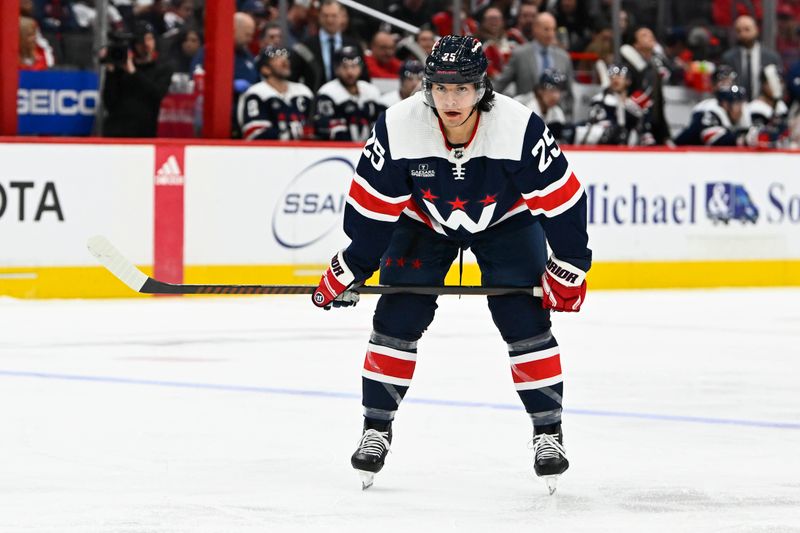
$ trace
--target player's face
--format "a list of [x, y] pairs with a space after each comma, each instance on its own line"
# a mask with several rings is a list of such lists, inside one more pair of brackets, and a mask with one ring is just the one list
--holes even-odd
[[561, 97], [561, 90], [554, 88], [546, 88], [541, 93], [542, 100], [544, 104], [548, 109], [556, 106], [560, 103]]
[[277, 55], [269, 60], [269, 67], [275, 77], [285, 80], [289, 78], [291, 71], [289, 59], [287, 55]]
[[351, 87], [355, 85], [361, 75], [362, 68], [359, 62], [344, 60], [337, 68], [336, 73], [342, 83], [345, 87]]
[[444, 124], [449, 127], [459, 125], [464, 122], [472, 111], [477, 102], [477, 92], [473, 84], [433, 84], [431, 91], [435, 106]]
[[732, 123], [737, 123], [741, 119], [743, 112], [744, 105], [743, 102], [734, 102], [729, 104], [726, 104], [726, 108], [728, 112], [729, 117]]
[[610, 78], [610, 87], [613, 92], [619, 93], [627, 90], [628, 85], [628, 81], [626, 77], [621, 75], [617, 75]]

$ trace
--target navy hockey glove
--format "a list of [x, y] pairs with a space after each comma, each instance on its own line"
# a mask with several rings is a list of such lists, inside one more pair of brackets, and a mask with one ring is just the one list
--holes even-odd
[[542, 308], [557, 311], [578, 312], [585, 298], [586, 290], [585, 272], [566, 262], [558, 260], [555, 256], [551, 256], [547, 263], [545, 271], [541, 279], [543, 293], [542, 302]]
[[317, 307], [321, 307], [327, 310], [332, 307], [344, 307], [353, 306], [357, 304], [359, 300], [359, 294], [352, 289], [355, 278], [344, 260], [342, 250], [333, 257], [327, 270], [322, 276], [318, 286], [312, 296], [312, 301]]

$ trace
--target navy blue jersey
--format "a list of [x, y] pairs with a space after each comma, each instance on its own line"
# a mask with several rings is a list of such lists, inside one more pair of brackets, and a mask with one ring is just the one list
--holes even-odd
[[712, 98], [701, 101], [693, 109], [690, 124], [676, 137], [675, 141], [677, 145], [720, 146], [736, 146], [739, 135], [738, 129], [731, 121], [726, 111], [721, 107], [716, 99]]
[[497, 94], [493, 110], [481, 113], [471, 141], [462, 147], [449, 146], [433, 109], [425, 104], [423, 95], [418, 93], [390, 108], [379, 117], [363, 150], [350, 190], [345, 211], [344, 228], [352, 242], [345, 252], [345, 259], [359, 280], [366, 278], [375, 270], [390, 240], [396, 222], [404, 216], [445, 238], [468, 244], [477, 235], [497, 227], [526, 226], [540, 221], [555, 256], [587, 271], [591, 261], [586, 230], [586, 196], [580, 182], [573, 172], [550, 131], [536, 114], [513, 99]]
[[325, 140], [354, 141], [361, 142], [367, 139], [378, 115], [384, 108], [380, 101], [381, 95], [379, 89], [372, 84], [361, 80], [357, 81], [358, 95], [352, 95], [337, 78], [320, 87], [314, 102], [314, 127], [318, 137]]
[[288, 87], [286, 93], [280, 93], [265, 80], [252, 86], [243, 94], [238, 103], [237, 116], [243, 139], [248, 140], [262, 139], [275, 140], [295, 140], [303, 138], [313, 95], [308, 87], [300, 83], [288, 82]]
[[592, 98], [589, 111], [589, 119], [586, 125], [579, 129], [575, 139], [576, 144], [603, 145], [638, 145], [640, 136], [644, 131], [645, 113], [628, 98], [621, 99], [619, 94], [607, 89]]

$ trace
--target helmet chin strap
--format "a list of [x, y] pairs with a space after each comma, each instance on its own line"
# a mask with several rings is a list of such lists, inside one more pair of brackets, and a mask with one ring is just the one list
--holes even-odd
[[466, 119], [460, 124], [457, 127], [463, 126], [470, 118], [473, 115], [477, 108], [477, 105], [475, 105]]

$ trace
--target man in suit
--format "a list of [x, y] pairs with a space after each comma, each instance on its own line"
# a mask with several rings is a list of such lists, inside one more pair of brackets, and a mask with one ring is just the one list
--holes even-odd
[[[504, 69], [493, 82], [495, 90], [509, 94], [505, 89], [513, 82], [517, 86], [514, 95], [530, 93], [539, 80], [542, 72], [549, 69], [559, 71], [565, 75], [567, 83], [565, 90], [565, 95], [570, 103], [571, 85], [574, 76], [572, 64], [569, 54], [556, 45], [556, 21], [552, 14], [545, 12], [537, 14], [533, 27], [534, 40], [515, 49]], [[569, 116], [570, 111], [565, 109]]]
[[333, 59], [334, 52], [345, 46], [353, 46], [364, 53], [357, 41], [342, 34], [344, 23], [343, 6], [336, 0], [323, 0], [319, 10], [319, 23], [320, 27], [318, 35], [307, 39], [295, 45], [292, 50], [292, 80], [302, 82], [314, 92], [325, 83], [335, 78]]
[[759, 31], [755, 20], [751, 16], [743, 15], [735, 20], [735, 30], [737, 38], [737, 45], [725, 52], [721, 59], [722, 63], [730, 65], [737, 73], [737, 84], [745, 88], [749, 99], [754, 99], [760, 95], [760, 73], [765, 66], [773, 64], [780, 68], [782, 63], [779, 55], [773, 50], [764, 47], [758, 42]]

